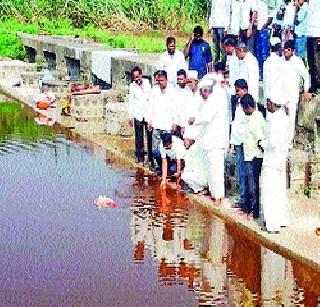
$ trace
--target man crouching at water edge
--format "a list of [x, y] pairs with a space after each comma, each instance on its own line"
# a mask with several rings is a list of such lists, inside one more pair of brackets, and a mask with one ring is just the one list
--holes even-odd
[[169, 133], [164, 133], [160, 135], [161, 141], [159, 150], [154, 150], [154, 157], [159, 165], [161, 166], [161, 188], [166, 189], [167, 185], [167, 175], [173, 175], [176, 179], [177, 190], [181, 188], [180, 182], [181, 180], [181, 174], [183, 165], [183, 161], [186, 151], [183, 141], [177, 137], [173, 136]]

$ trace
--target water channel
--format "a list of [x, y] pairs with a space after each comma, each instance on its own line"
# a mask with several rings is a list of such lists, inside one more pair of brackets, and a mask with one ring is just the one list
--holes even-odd
[[[99, 147], [58, 126], [52, 128], [36, 125], [30, 112], [19, 105], [0, 104], [0, 251], [0, 306], [7, 306], [224, 306], [317, 306], [320, 302], [320, 275], [304, 265], [287, 259], [260, 245], [255, 239], [240, 231], [235, 226], [226, 224], [198, 205], [190, 203], [186, 197], [170, 190], [162, 192], [154, 178], [134, 169], [129, 169], [113, 163], [109, 154], [99, 151]], [[113, 199], [118, 205], [114, 208], [97, 208], [93, 201], [100, 195], [105, 195]]]

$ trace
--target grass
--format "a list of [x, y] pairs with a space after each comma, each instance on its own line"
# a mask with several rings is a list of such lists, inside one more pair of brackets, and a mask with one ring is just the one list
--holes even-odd
[[[106, 46], [114, 48], [134, 48], [144, 53], [161, 52], [165, 50], [165, 40], [167, 32], [158, 30], [156, 31], [134, 32], [126, 32], [108, 31], [93, 25], [89, 25], [82, 28], [73, 28], [71, 20], [63, 19], [50, 20], [44, 17], [39, 24], [25, 24], [13, 19], [0, 21], [0, 57], [6, 57], [14, 59], [24, 59], [26, 55], [24, 48], [21, 41], [17, 36], [17, 32], [23, 32], [31, 34], [38, 34], [42, 31], [52, 35], [77, 35], [82, 38], [90, 38], [105, 44]], [[180, 38], [177, 38], [177, 46], [180, 50], [184, 47], [186, 34], [179, 33]]]
[[20, 103], [0, 102], [0, 113], [11, 113], [20, 112], [22, 111], [22, 107]]

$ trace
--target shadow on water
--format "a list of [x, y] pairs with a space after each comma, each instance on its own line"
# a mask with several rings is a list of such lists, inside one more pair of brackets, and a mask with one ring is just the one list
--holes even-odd
[[[300, 264], [289, 260], [263, 247], [254, 239], [232, 225], [226, 224], [200, 206], [190, 203], [186, 196], [171, 190], [161, 191], [156, 178], [141, 171], [125, 168], [118, 158], [106, 153], [104, 149], [59, 126], [51, 128], [37, 126], [26, 110], [0, 111], [0, 152], [0, 197], [1, 201], [0, 212], [0, 305], [24, 305], [153, 306], [262, 306], [288, 306], [292, 305], [317, 306], [320, 292], [320, 275]], [[94, 200], [98, 195], [105, 195], [117, 202], [118, 208], [95, 208]]]

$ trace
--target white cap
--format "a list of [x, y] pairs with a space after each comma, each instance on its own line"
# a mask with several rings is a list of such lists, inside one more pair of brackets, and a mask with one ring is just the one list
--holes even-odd
[[282, 93], [281, 92], [281, 91], [276, 90], [272, 90], [268, 96], [267, 99], [268, 99], [272, 102], [278, 105], [286, 105], [287, 103], [284, 98]]
[[279, 37], [272, 37], [271, 36], [270, 41], [271, 46], [275, 46], [277, 44], [281, 43], [281, 41]]
[[187, 73], [187, 78], [192, 79], [198, 79], [198, 71], [194, 70], [188, 70]]
[[213, 86], [213, 80], [211, 79], [203, 79], [199, 82], [198, 87], [200, 89], [211, 87]]
[[215, 83], [220, 83], [224, 78], [222, 74], [218, 74], [214, 72], [213, 73], [209, 73], [205, 75], [202, 79], [203, 80], [208, 80], [212, 83], [210, 84], [213, 84], [215, 80], [217, 82]]

